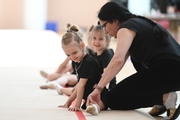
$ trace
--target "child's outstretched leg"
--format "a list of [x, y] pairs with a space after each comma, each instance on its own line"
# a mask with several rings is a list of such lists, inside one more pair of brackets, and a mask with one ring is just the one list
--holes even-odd
[[63, 75], [56, 80], [56, 81], [59, 85], [64, 86], [68, 85], [71, 86], [75, 86], [76, 85], [78, 81], [76, 75], [72, 74], [61, 74]]
[[40, 73], [42, 77], [46, 78], [46, 82], [48, 82], [53, 81], [59, 78], [59, 76], [60, 78], [62, 74], [54, 72], [55, 73], [50, 74], [46, 73], [46, 72], [41, 70]]
[[58, 84], [60, 83], [55, 82], [54, 84], [54, 88], [55, 88], [59, 95], [63, 95], [64, 94], [68, 96], [70, 96], [72, 93], [74, 88], [70, 88], [72, 87], [68, 88], [62, 87], [62, 86]]

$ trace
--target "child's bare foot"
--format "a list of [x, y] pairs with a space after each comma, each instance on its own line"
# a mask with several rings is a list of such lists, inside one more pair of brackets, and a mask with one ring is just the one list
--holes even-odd
[[87, 105], [86, 112], [93, 115], [98, 115], [100, 110], [98, 105], [96, 104], [92, 104], [88, 106]]

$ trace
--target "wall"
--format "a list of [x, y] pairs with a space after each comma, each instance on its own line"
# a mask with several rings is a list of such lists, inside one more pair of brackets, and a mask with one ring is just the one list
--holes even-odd
[[[68, 23], [77, 24], [80, 26], [87, 28], [96, 23], [97, 21], [97, 13], [101, 6], [109, 0], [98, 0], [100, 1], [94, 0], [47, 0], [48, 2], [47, 11], [47, 17], [45, 23], [48, 21], [56, 21], [58, 25], [58, 30], [63, 32], [66, 28], [66, 24]], [[25, 7], [26, 3], [25, 4], [25, 0], [0, 0], [0, 29], [27, 29], [33, 27], [31, 25], [31, 27], [27, 25], [28, 19], [27, 11]], [[35, 7], [35, 8], [38, 13], [38, 7]], [[36, 24], [40, 21], [36, 20], [36, 21]], [[32, 14], [37, 14], [33, 12], [32, 12]], [[33, 22], [29, 23], [32, 24], [32, 23]], [[39, 29], [39, 27], [36, 28]], [[41, 16], [43, 15], [38, 15]]]
[[19, 29], [23, 28], [23, 3], [24, 5], [23, 1], [25, 0], [0, 0], [0, 29]]
[[88, 28], [93, 24], [96, 24], [97, 20], [97, 14], [102, 5], [106, 3], [109, 0], [48, 0], [48, 21], [56, 21], [58, 24], [58, 30], [60, 31], [64, 31], [66, 28], [67, 23], [76, 24], [83, 27]]

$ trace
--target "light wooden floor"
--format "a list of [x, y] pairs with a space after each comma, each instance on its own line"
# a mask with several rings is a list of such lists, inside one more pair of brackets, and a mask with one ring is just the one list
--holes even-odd
[[[65, 57], [60, 46], [60, 37], [56, 34], [52, 32], [44, 31], [37, 31], [9, 30], [5, 31], [0, 31], [1, 35], [0, 44], [0, 53], [1, 57], [0, 62], [0, 83], [1, 81], [0, 94], [1, 97], [0, 102], [0, 120], [38, 120], [79, 120], [111, 120], [109, 119], [118, 120], [163, 120], [163, 117], [157, 117], [155, 118], [147, 114], [150, 108], [145, 108], [136, 110], [124, 111], [114, 111], [110, 110], [106, 111], [102, 111], [98, 116], [93, 116], [88, 114], [83, 111], [80, 113], [70, 112], [65, 109], [56, 107], [61, 104], [64, 104], [68, 97], [64, 95], [58, 95], [55, 90], [42, 90], [38, 87], [46, 82], [40, 75], [38, 71], [42, 69], [48, 72], [53, 72], [62, 61]], [[118, 81], [129, 75], [135, 72], [130, 61], [128, 61], [122, 71], [117, 75]], [[113, 45], [117, 41], [112, 41]], [[180, 117], [176, 120], [180, 120]]]

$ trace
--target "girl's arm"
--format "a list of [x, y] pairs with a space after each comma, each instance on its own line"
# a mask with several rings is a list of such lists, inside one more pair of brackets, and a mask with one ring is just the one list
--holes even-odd
[[68, 102], [72, 103], [76, 98], [77, 96], [77, 92], [78, 84], [80, 83], [77, 83], [76, 87], [73, 92], [69, 98], [67, 102]]
[[80, 109], [83, 98], [85, 87], [86, 84], [88, 79], [82, 78], [80, 78], [80, 80], [78, 84], [78, 86], [76, 86], [77, 93], [76, 98], [76, 102], [74, 107], [69, 108], [70, 111], [78, 111], [82, 110]]
[[[116, 76], [119, 71], [121, 70], [127, 59], [129, 55], [128, 51], [136, 34], [135, 31], [124, 28], [123, 28], [119, 30], [117, 34], [117, 45], [115, 53], [112, 59], [105, 70], [104, 69], [104, 73], [102, 75], [100, 82], [98, 84], [99, 87], [103, 88], [112, 80], [114, 76]], [[109, 74], [110, 73], [112, 74]]]
[[77, 83], [75, 90], [73, 92], [64, 105], [60, 105], [59, 107], [69, 108], [69, 107], [76, 98], [77, 94], [77, 91], [78, 85]]
[[59, 66], [56, 72], [59, 73], [65, 73], [72, 70], [72, 66], [70, 62], [70, 59], [67, 57]]

